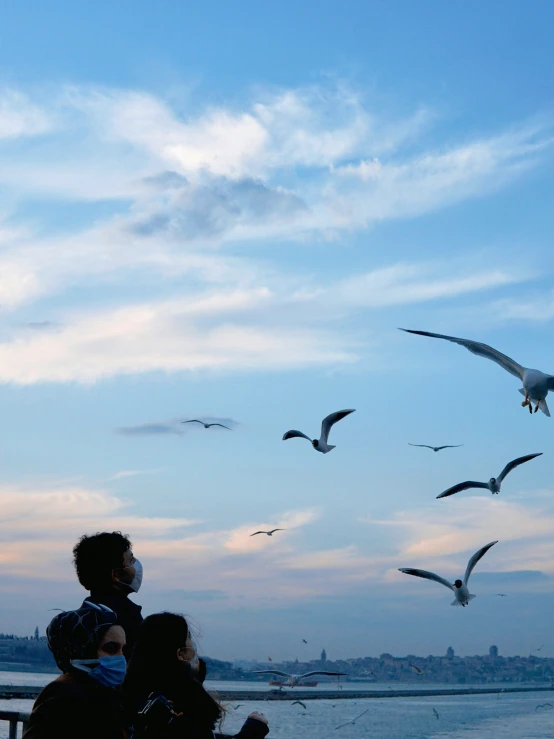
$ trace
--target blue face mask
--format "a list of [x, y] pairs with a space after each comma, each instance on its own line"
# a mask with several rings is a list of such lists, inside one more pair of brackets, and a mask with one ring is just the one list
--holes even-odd
[[121, 685], [124, 679], [126, 672], [126, 659], [122, 654], [115, 656], [106, 656], [93, 660], [72, 660], [71, 664], [78, 669], [86, 671], [91, 677], [107, 687], [112, 688]]
[[126, 658], [122, 655], [116, 656], [107, 656], [99, 658], [99, 664], [90, 671], [90, 676], [107, 687], [116, 687], [122, 684], [126, 673]]

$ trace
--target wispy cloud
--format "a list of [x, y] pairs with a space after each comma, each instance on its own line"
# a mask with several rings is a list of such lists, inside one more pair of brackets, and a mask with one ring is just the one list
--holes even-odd
[[24, 94], [15, 90], [5, 89], [0, 91], [0, 140], [43, 134], [52, 128], [52, 119], [45, 109], [35, 104]]
[[116, 429], [117, 433], [128, 436], [140, 436], [163, 435], [184, 435], [184, 431], [182, 427], [178, 425], [180, 421], [174, 420], [176, 421], [160, 422], [155, 422], [140, 424], [132, 426], [122, 427]]

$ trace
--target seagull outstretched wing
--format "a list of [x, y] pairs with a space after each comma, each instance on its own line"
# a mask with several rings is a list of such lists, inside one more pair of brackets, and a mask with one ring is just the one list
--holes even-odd
[[463, 346], [476, 355], [492, 360], [511, 374], [522, 380], [525, 369], [511, 358], [488, 345], [478, 342], [461, 338], [444, 335], [423, 331], [404, 329], [399, 329], [409, 333], [446, 340]]
[[410, 445], [416, 447], [426, 448], [434, 450], [434, 447], [424, 444], [417, 444], [407, 443]]
[[498, 482], [502, 483], [505, 478], [512, 470], [518, 466], [535, 458], [542, 455], [542, 453], [536, 453], [534, 454], [526, 455], [516, 459], [508, 463], [497, 478]]
[[298, 676], [299, 681], [300, 680], [308, 677], [321, 675], [334, 676], [343, 676], [347, 673], [334, 672], [324, 671], [312, 671]]
[[438, 499], [450, 496], [462, 491], [473, 488], [479, 488], [488, 489], [488, 485], [486, 483], [474, 481], [465, 481], [454, 486], [448, 489], [436, 497]]
[[455, 590], [454, 589], [453, 585], [445, 579], [434, 573], [427, 571], [419, 569], [407, 568], [399, 568], [399, 571], [403, 572], [403, 573], [430, 580], [437, 582], [443, 585], [451, 590]]
[[181, 422], [184, 423], [199, 423], [203, 425], [205, 425], [204, 422], [197, 419], [191, 419], [189, 420]]
[[461, 445], [446, 445], [440, 446], [436, 448], [436, 451], [439, 451], [448, 448], [458, 448], [463, 446], [463, 444]]
[[282, 671], [276, 670], [263, 670], [261, 671], [253, 671], [253, 674], [270, 674], [277, 675], [283, 677], [290, 678], [293, 676], [290, 674]]
[[216, 426], [221, 427], [228, 430], [232, 430], [230, 428], [220, 423], [210, 423], [205, 425], [209, 426], [208, 427], [208, 428]]
[[489, 549], [496, 544], [498, 540], [491, 542], [483, 547], [474, 554], [469, 561], [466, 570], [463, 581], [464, 585], [467, 585], [471, 574], [473, 570], [476, 565]]
[[348, 410], [343, 410], [332, 413], [323, 419], [321, 427], [321, 440], [325, 443], [327, 443], [329, 434], [331, 429], [334, 424], [341, 420], [348, 415], [355, 411], [355, 409], [346, 409]]
[[287, 440], [293, 438], [302, 438], [307, 439], [311, 444], [312, 440], [312, 439], [300, 431], [296, 430], [289, 430], [285, 434], [284, 433], [283, 440]]

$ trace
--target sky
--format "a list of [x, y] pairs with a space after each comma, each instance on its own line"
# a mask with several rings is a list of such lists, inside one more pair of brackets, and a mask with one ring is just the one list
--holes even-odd
[[[550, 33], [554, 8], [549, 0], [448, 3], [365, 0], [279, 2], [52, 2], [45, 4], [0, 3], [0, 468], [0, 631], [26, 634], [45, 629], [54, 608], [76, 608], [85, 594], [71, 569], [71, 550], [80, 534], [113, 529], [129, 534], [144, 569], [143, 588], [134, 598], [146, 614], [165, 609], [186, 613], [200, 634], [201, 652], [222, 659], [315, 659], [324, 646], [330, 659], [381, 654], [485, 653], [495, 643], [503, 654], [554, 654], [551, 620], [554, 598], [553, 419], [521, 408], [516, 378], [458, 346], [400, 332], [397, 327], [434, 331], [488, 342], [522, 364], [554, 373], [553, 196], [554, 121]], [[453, 595], [437, 584], [401, 575], [399, 567], [421, 567], [455, 580], [477, 548], [498, 539], [475, 570], [470, 589], [478, 596], [467, 609], [449, 607]], [[498, 497], [479, 490], [438, 501], [435, 495], [463, 479], [489, 480], [514, 456], [545, 453], [509, 475]], [[341, 408], [357, 409], [332, 430], [333, 453], [318, 455], [301, 438], [282, 443], [283, 432], [295, 427], [316, 438], [322, 417]], [[191, 418], [220, 421], [233, 430], [181, 424]], [[437, 454], [407, 444], [464, 444]], [[249, 535], [265, 527], [286, 529], [270, 537]]]

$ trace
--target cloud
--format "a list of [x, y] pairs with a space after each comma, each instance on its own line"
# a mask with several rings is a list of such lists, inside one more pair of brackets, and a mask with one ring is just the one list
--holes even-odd
[[52, 128], [52, 120], [45, 110], [30, 101], [26, 95], [16, 90], [5, 89], [0, 91], [0, 140], [34, 136], [46, 133]]
[[[38, 331], [29, 336], [20, 334], [0, 344], [0, 382], [31, 384], [44, 381], [65, 382], [92, 382], [116, 375], [131, 375], [154, 371], [181, 372], [208, 369], [216, 371], [256, 370], [272, 371], [302, 367], [347, 365], [359, 360], [363, 345], [356, 336], [341, 329], [341, 320], [357, 310], [450, 298], [513, 283], [527, 278], [524, 272], [513, 269], [476, 271], [458, 266], [456, 279], [451, 277], [451, 266], [402, 263], [323, 286], [298, 289], [298, 278], [268, 280], [268, 286], [210, 290], [186, 297], [139, 303], [109, 310], [89, 311], [63, 316], [57, 332]], [[173, 421], [138, 426], [122, 433], [179, 433]]]
[[[112, 476], [106, 479], [106, 481], [115, 481], [126, 478], [139, 476], [153, 474], [160, 471], [165, 468], [153, 468], [155, 469], [135, 470], [122, 470], [116, 473]], [[136, 427], [129, 427], [132, 428], [138, 428]]]
[[183, 429], [177, 425], [179, 421], [171, 421], [167, 422], [154, 422], [125, 427], [121, 427], [117, 429], [117, 433], [128, 436], [139, 436], [162, 435], [183, 435], [184, 433]]

